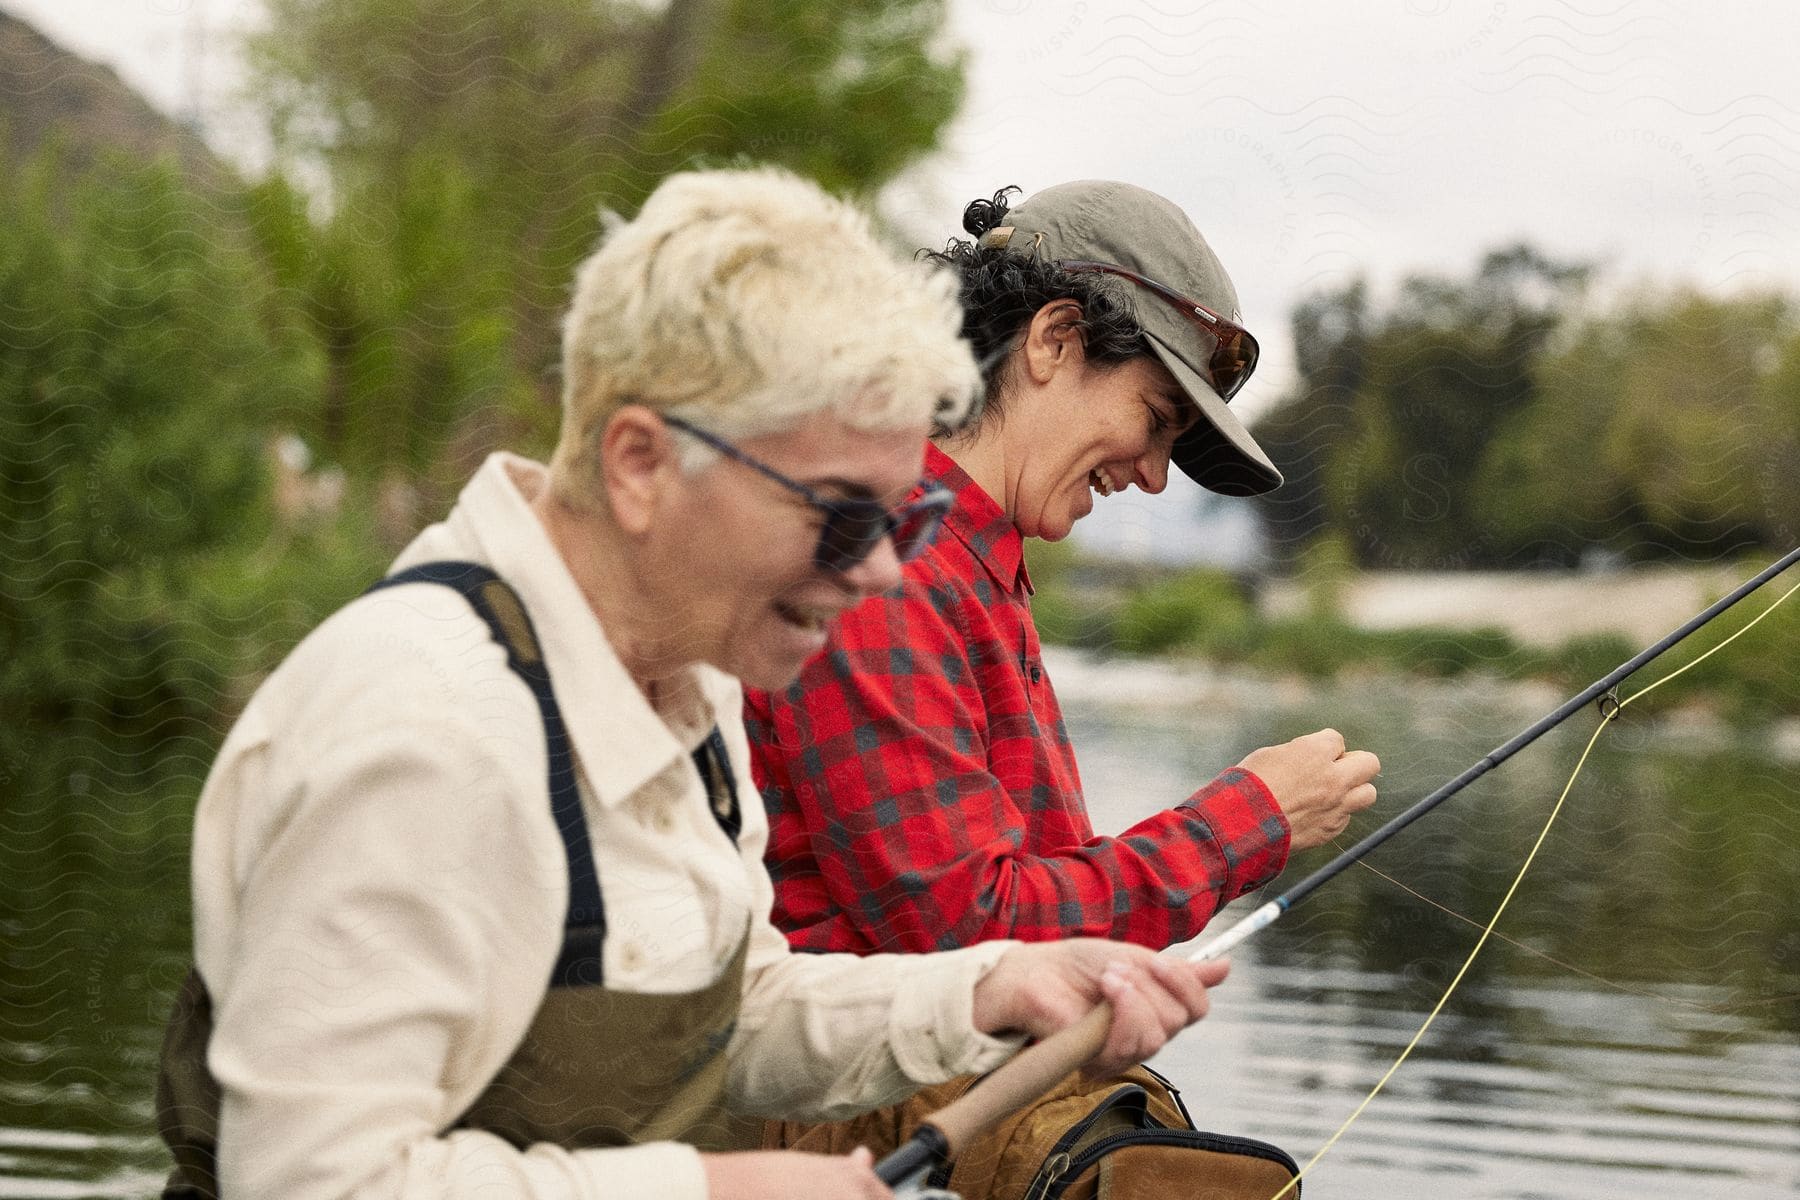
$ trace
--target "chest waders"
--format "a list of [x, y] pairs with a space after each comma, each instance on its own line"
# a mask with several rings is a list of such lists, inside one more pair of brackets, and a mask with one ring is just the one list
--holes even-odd
[[[507, 653], [509, 666], [527, 683], [538, 702], [546, 735], [550, 804], [564, 848], [570, 882], [562, 947], [541, 1005], [514, 1054], [465, 1113], [448, 1128], [487, 1131], [520, 1148], [541, 1142], [576, 1150], [673, 1139], [711, 1151], [754, 1146], [760, 1125], [725, 1110], [726, 1047], [734, 1031], [741, 999], [748, 935], [714, 982], [696, 991], [670, 995], [607, 990], [601, 976], [606, 922], [569, 740], [533, 627], [517, 594], [488, 568], [472, 563], [441, 562], [421, 565], [381, 581], [371, 590], [420, 581], [450, 586], [466, 598]], [[216, 1161], [220, 1091], [205, 1062], [212, 1024], [210, 997], [196, 968], [188, 973], [166, 1031], [157, 1090], [157, 1126], [176, 1158], [164, 1200], [218, 1200]], [[694, 757], [720, 827], [735, 842], [742, 824], [736, 791], [722, 738], [715, 727]]]

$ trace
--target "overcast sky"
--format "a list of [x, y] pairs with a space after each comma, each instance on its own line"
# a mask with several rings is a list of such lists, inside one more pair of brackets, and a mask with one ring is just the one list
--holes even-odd
[[[910, 173], [885, 198], [889, 214], [924, 243], [955, 233], [962, 202], [1008, 183], [1032, 189], [1083, 176], [1122, 178], [1167, 194], [1193, 215], [1237, 281], [1247, 321], [1265, 343], [1265, 367], [1237, 402], [1253, 414], [1292, 378], [1285, 315], [1303, 295], [1365, 273], [1382, 285], [1420, 269], [1466, 275], [1483, 250], [1524, 238], [1556, 254], [1606, 262], [1615, 282], [1691, 283], [1714, 293], [1777, 287], [1800, 295], [1800, 7], [1768, 0], [1681, 4], [1655, 0], [1585, 0], [1578, 4], [1490, 0], [1370, 0], [1353, 4], [1103, 0], [951, 0], [955, 35], [971, 52], [970, 96], [945, 153]], [[256, 0], [0, 0], [72, 48], [111, 63], [162, 106], [214, 111], [230, 77], [229, 30], [254, 17]]]

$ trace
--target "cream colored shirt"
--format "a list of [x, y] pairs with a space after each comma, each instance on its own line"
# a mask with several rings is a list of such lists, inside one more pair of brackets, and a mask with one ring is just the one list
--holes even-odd
[[[447, 587], [419, 583], [360, 598], [315, 629], [259, 690], [223, 746], [198, 805], [193, 856], [197, 962], [216, 1004], [209, 1063], [222, 1088], [221, 1185], [227, 1198], [704, 1197], [698, 1153], [671, 1143], [573, 1152], [542, 1144], [522, 1152], [481, 1131], [445, 1133], [509, 1058], [539, 1006], [560, 942], [568, 889], [563, 849], [547, 804], [542, 722], [533, 698], [465, 601]], [[447, 520], [423, 532], [394, 567], [451, 558], [488, 564], [518, 591], [533, 618], [570, 734], [608, 922], [602, 965], [608, 988], [648, 992], [694, 991], [717, 977], [749, 923], [751, 941], [742, 1015], [730, 1049], [733, 1105], [754, 1114], [826, 1119], [892, 1101], [924, 1084], [998, 1065], [1016, 1044], [979, 1035], [971, 1024], [972, 987], [1008, 946], [1006, 942], [930, 956], [795, 956], [768, 919], [773, 891], [762, 862], [768, 824], [752, 786], [736, 680], [703, 666], [659, 713], [628, 677], [528, 504], [546, 478], [538, 463], [496, 454], [474, 476]], [[744, 827], [736, 847], [717, 825], [689, 755], [716, 721], [740, 783]]]

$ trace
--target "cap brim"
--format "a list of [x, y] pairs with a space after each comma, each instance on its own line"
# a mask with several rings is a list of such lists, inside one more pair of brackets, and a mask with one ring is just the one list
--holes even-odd
[[1214, 492], [1235, 496], [1259, 495], [1273, 490], [1283, 484], [1283, 477], [1228, 406], [1199, 374], [1148, 330], [1145, 337], [1154, 353], [1200, 410], [1201, 419], [1175, 442], [1170, 460], [1197, 483]]

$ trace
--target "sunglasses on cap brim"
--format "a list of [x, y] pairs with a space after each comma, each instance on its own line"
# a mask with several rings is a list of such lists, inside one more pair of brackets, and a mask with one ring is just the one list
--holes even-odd
[[1257, 341], [1244, 327], [1169, 287], [1129, 269], [1110, 263], [1086, 260], [1060, 260], [1057, 264], [1061, 269], [1074, 273], [1104, 273], [1122, 277], [1142, 287], [1172, 307], [1196, 329], [1209, 351], [1199, 371], [1208, 384], [1224, 400], [1229, 401], [1242, 387], [1253, 372], [1260, 353]]

